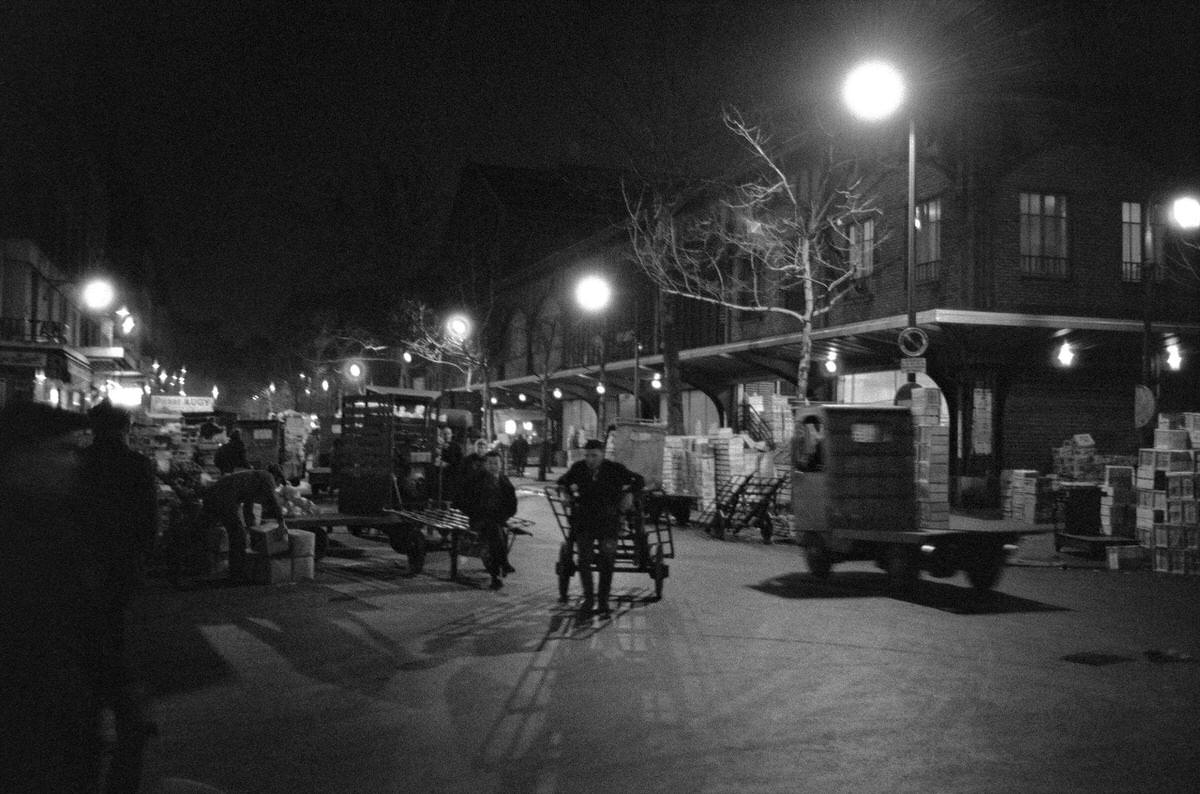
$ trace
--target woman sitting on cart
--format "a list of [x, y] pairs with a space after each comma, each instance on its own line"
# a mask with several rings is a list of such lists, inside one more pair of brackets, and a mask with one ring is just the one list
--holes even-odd
[[[591, 569], [595, 563], [599, 571], [599, 614], [610, 614], [609, 599], [622, 512], [628, 495], [642, 491], [644, 478], [618, 462], [605, 460], [604, 444], [594, 438], [584, 444], [584, 460], [576, 463], [557, 481], [570, 505], [571, 525], [570, 540], [575, 547], [584, 599], [579, 611], [589, 614], [595, 606]], [[599, 560], [595, 560], [597, 543], [599, 547]]]

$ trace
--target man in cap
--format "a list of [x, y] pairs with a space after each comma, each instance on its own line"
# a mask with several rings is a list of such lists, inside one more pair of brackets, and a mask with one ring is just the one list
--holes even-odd
[[589, 615], [596, 605], [590, 568], [595, 564], [599, 570], [598, 612], [602, 615], [610, 614], [609, 598], [623, 505], [626, 495], [641, 492], [645, 479], [618, 462], [606, 460], [604, 446], [599, 440], [591, 439], [584, 444], [584, 460], [575, 463], [557, 482], [564, 489], [571, 507], [571, 541], [575, 546], [584, 598], [580, 608], [581, 613]]

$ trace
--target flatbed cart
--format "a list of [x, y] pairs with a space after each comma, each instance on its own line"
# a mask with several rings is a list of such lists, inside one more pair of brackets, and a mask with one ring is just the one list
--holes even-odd
[[801, 408], [796, 418], [798, 435], [810, 432], [803, 425], [816, 423], [821, 440], [795, 447], [801, 459], [792, 461], [800, 470], [792, 474], [792, 502], [799, 539], [811, 574], [820, 580], [828, 577], [834, 564], [854, 560], [873, 560], [886, 572], [890, 588], [899, 593], [913, 588], [923, 570], [936, 578], [950, 577], [962, 570], [975, 590], [989, 591], [998, 583], [1009, 553], [1021, 535], [1043, 533], [1046, 529], [960, 530], [921, 529], [917, 520], [912, 419], [908, 407], [829, 405]]
[[[488, 545], [477, 531], [470, 529], [468, 516], [455, 508], [386, 509], [388, 513], [398, 518], [401, 526], [388, 532], [394, 550], [407, 555], [410, 568], [413, 572], [420, 572], [423, 568], [427, 552], [435, 550], [446, 550], [450, 555], [450, 580], [458, 579], [460, 557], [479, 557], [487, 567], [489, 552]], [[532, 535], [533, 522], [527, 519], [511, 518], [505, 525], [507, 546], [510, 551], [519, 535]]]
[[[665, 561], [674, 558], [673, 534], [670, 521], [656, 521], [648, 527], [644, 521], [640, 499], [636, 497], [634, 508], [623, 515], [615, 556], [614, 573], [647, 573], [654, 582], [655, 600], [661, 599], [665, 580], [669, 575], [669, 566]], [[545, 493], [562, 534], [563, 540], [555, 570], [558, 577], [560, 598], [567, 599], [571, 579], [580, 568], [570, 539], [571, 525], [570, 521], [571, 507], [558, 486], [545, 487]]]

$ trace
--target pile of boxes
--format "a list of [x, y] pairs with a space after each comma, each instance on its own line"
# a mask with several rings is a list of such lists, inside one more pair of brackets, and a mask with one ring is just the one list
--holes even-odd
[[303, 530], [283, 529], [273, 522], [248, 528], [250, 550], [247, 554], [248, 571], [252, 581], [262, 584], [275, 584], [315, 579], [315, 533]]
[[1097, 454], [1094, 440], [1090, 434], [1077, 434], [1053, 451], [1053, 460], [1054, 474], [1065, 480], [1099, 482], [1103, 474], [1104, 462]]
[[941, 399], [940, 389], [924, 388], [913, 390], [911, 407], [914, 429], [914, 452], [918, 526], [924, 529], [949, 529], [949, 428], [942, 426], [940, 413]]
[[1135, 467], [1124, 465], [1105, 465], [1104, 469], [1101, 502], [1100, 526], [1102, 534], [1127, 537], [1135, 537], [1137, 496], [1135, 488]]
[[[1140, 546], [1151, 550], [1155, 572], [1200, 575], [1200, 464], [1196, 450], [1191, 449], [1191, 431], [1186, 428], [1172, 427], [1167, 419], [1154, 433], [1155, 448], [1140, 450], [1136, 481], [1137, 491], [1136, 530]], [[1200, 414], [1184, 414], [1191, 421]]]
[[1001, 483], [1004, 517], [1010, 519], [1027, 523], [1051, 523], [1054, 518], [1054, 492], [1057, 476], [1042, 476], [1035, 470], [1015, 469], [1001, 471]]

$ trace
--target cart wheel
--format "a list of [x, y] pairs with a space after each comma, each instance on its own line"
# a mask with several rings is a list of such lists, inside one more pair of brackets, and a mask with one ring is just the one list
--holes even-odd
[[556, 572], [558, 579], [560, 601], [564, 602], [568, 599], [570, 581], [575, 572], [571, 546], [570, 542], [565, 542], [561, 545], [559, 558], [556, 564]]
[[896, 593], [906, 593], [911, 591], [919, 581], [920, 569], [914, 556], [913, 547], [903, 544], [892, 544], [887, 548], [886, 557], [886, 571], [889, 589]]
[[718, 511], [714, 516], [712, 527], [712, 536], [723, 541], [726, 536], [726, 518]]
[[832, 565], [831, 556], [821, 536], [815, 532], [804, 532], [803, 540], [806, 563], [813, 577], [822, 580], [827, 579], [831, 573]]
[[654, 599], [656, 601], [661, 600], [665, 578], [667, 577], [667, 569], [664, 563], [663, 552], [661, 546], [656, 546], [653, 557], [651, 569], [651, 575], [654, 581], [655, 592]]
[[426, 555], [426, 547], [425, 538], [419, 530], [409, 531], [406, 546], [406, 553], [410, 570], [414, 573], [419, 573], [422, 571]]
[[1006, 561], [1006, 554], [1002, 545], [989, 545], [980, 547], [972, 552], [964, 563], [964, 571], [972, 587], [978, 591], [984, 592], [989, 591], [997, 584], [1002, 574], [1004, 565]]

